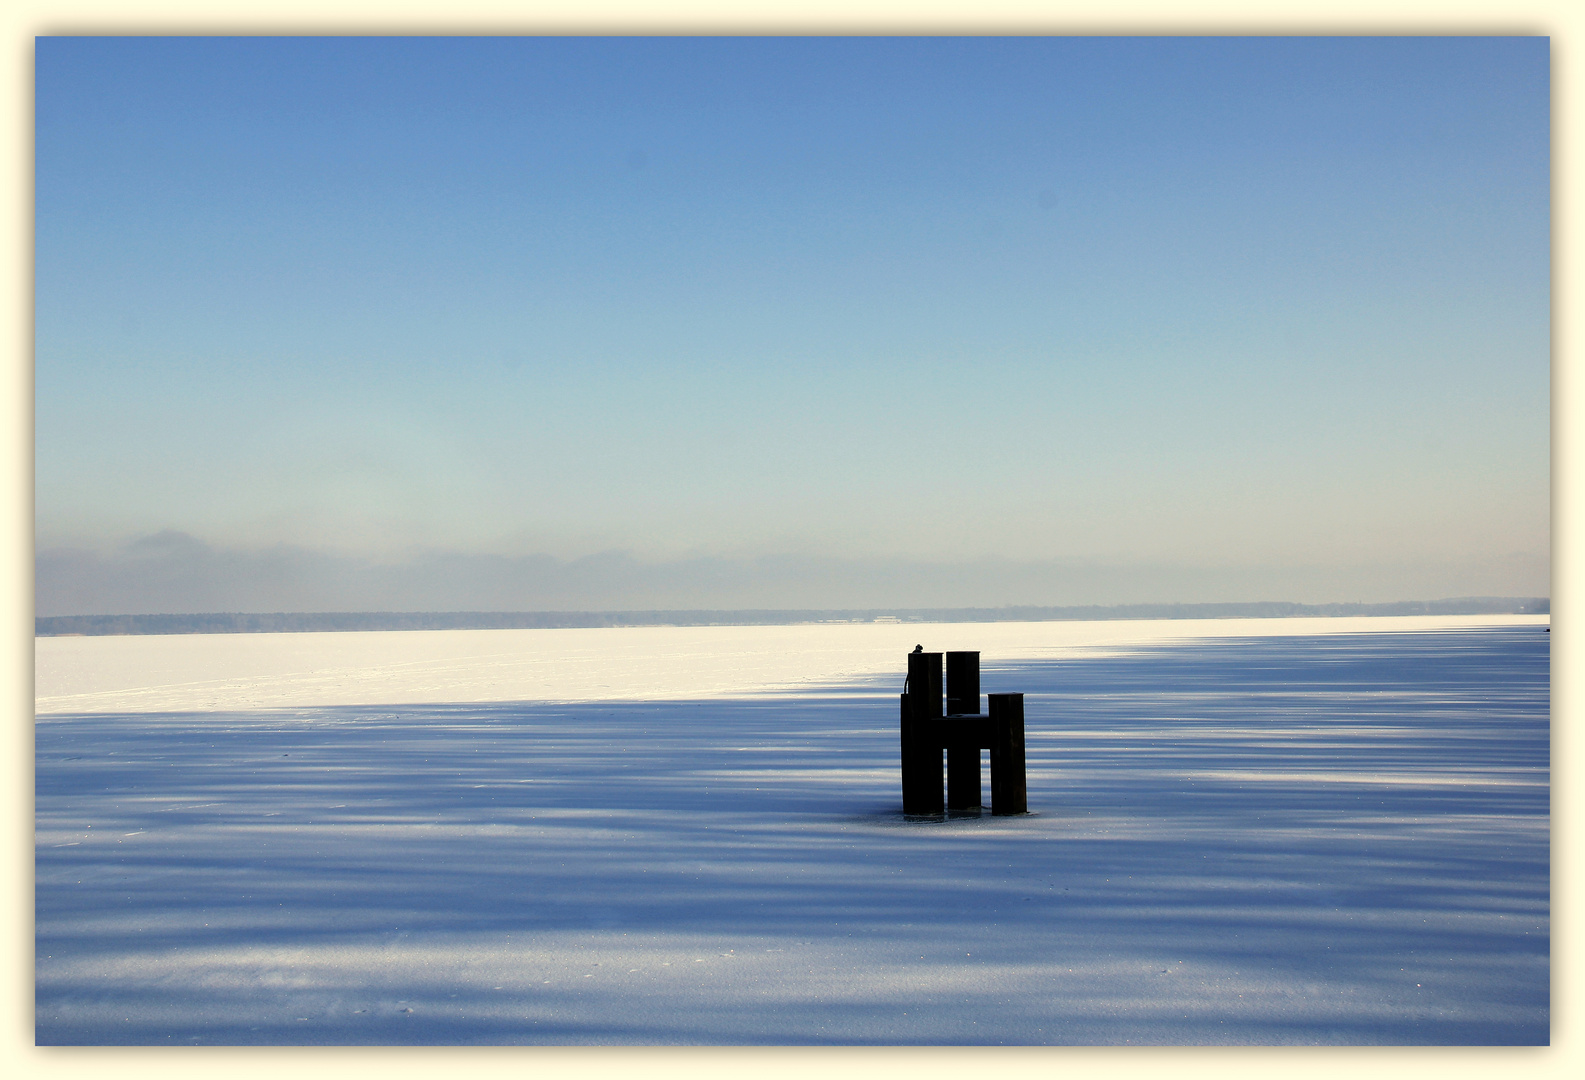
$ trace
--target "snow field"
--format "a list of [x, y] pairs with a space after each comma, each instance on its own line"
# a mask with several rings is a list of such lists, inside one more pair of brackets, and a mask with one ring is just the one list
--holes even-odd
[[[40, 712], [36, 733], [36, 1031], [40, 1043], [1545, 1043], [1549, 1036], [1548, 636], [1542, 620], [1367, 620], [1321, 635], [1287, 621], [1225, 621], [1210, 632], [1081, 638], [1091, 624], [1025, 624], [1022, 653], [993, 651], [980, 627], [899, 627], [724, 628], [764, 691], [721, 649], [714, 694], [665, 698], [690, 671], [709, 673], [711, 636], [676, 628], [682, 661], [668, 666], [665, 628], [597, 663], [646, 671], [654, 697], [246, 704], [326, 691], [291, 686], [314, 671], [378, 671], [385, 651], [409, 664], [420, 635], [237, 635], [222, 645], [188, 639], [66, 639], [79, 656], [167, 652], [141, 688], [110, 672], [99, 685], [55, 675], [53, 701], [98, 694], [137, 708]], [[902, 654], [918, 640], [929, 648], [982, 647], [982, 691], [1025, 691], [1031, 816], [912, 823], [898, 815], [896, 720]], [[459, 684], [469, 663], [499, 669], [509, 649], [456, 641], [435, 651]], [[418, 667], [361, 685], [431, 694], [451, 684]], [[315, 669], [262, 638], [332, 638]], [[847, 652], [860, 630], [889, 650], [884, 668]], [[195, 682], [224, 708], [183, 708]], [[590, 666], [552, 688], [594, 687]], [[801, 636], [815, 662], [783, 663]], [[847, 664], [846, 678], [796, 683]]]

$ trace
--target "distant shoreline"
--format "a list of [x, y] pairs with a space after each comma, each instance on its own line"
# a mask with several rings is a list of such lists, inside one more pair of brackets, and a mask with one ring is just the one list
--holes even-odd
[[690, 610], [495, 612], [318, 612], [76, 615], [35, 617], [36, 637], [77, 636], [481, 629], [555, 629], [656, 626], [793, 625], [816, 623], [925, 623], [1066, 621], [1509, 614], [1550, 614], [1549, 598], [1474, 597], [1425, 601], [1313, 604], [1287, 602], [940, 608]]

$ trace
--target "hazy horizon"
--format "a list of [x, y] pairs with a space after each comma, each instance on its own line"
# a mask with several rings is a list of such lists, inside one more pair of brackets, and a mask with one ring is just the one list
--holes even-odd
[[39, 37], [36, 44], [36, 613], [1057, 605], [1177, 602], [1372, 602], [1550, 594], [1550, 40], [1543, 38], [280, 39]]
[[[1463, 597], [1550, 597], [1547, 565], [1519, 560], [1493, 560], [1483, 567], [1413, 564], [1394, 566], [1188, 566], [1018, 561], [998, 558], [953, 562], [767, 556], [749, 560], [709, 556], [650, 563], [616, 550], [574, 560], [432, 551], [397, 562], [283, 546], [266, 549], [218, 549], [182, 533], [149, 537], [110, 554], [68, 549], [39, 553], [35, 610], [36, 616], [243, 611], [534, 611], [932, 608], [1289, 602], [1312, 604], [1432, 601]], [[1473, 581], [1474, 590], [1452, 591]]]

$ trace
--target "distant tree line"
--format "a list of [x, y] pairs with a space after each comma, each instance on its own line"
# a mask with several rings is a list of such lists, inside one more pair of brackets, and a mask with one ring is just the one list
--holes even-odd
[[248, 633], [738, 625], [793, 625], [813, 623], [895, 621], [916, 623], [1380, 616], [1490, 614], [1550, 614], [1548, 598], [1478, 597], [1374, 604], [1342, 603], [1313, 605], [1285, 602], [1185, 604], [1153, 604], [960, 608], [829, 610], [706, 610], [558, 612], [312, 612], [90, 615], [35, 618], [36, 636]]

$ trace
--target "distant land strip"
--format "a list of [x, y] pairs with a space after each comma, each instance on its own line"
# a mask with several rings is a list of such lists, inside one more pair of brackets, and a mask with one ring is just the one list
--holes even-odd
[[1548, 598], [1476, 597], [1426, 601], [1312, 604], [1281, 602], [1178, 604], [1137, 604], [1102, 606], [822, 610], [698, 610], [495, 612], [328, 612], [83, 615], [36, 617], [35, 636], [70, 636], [428, 630], [566, 628], [902, 622], [915, 623], [1382, 616], [1493, 614], [1550, 614]]

